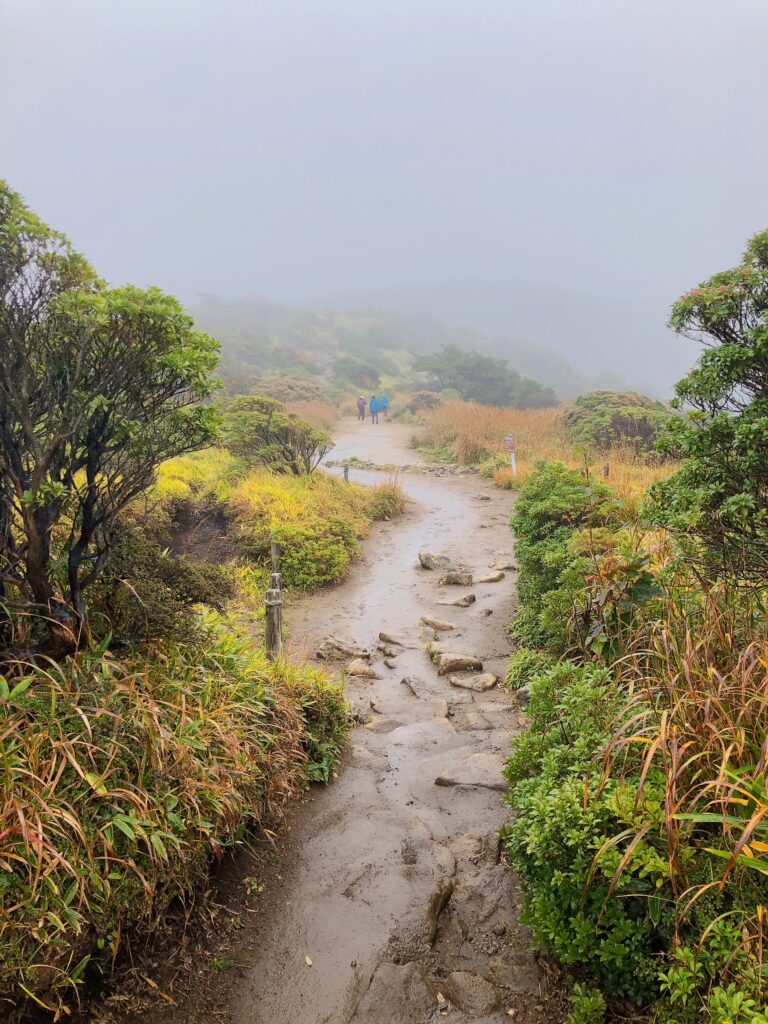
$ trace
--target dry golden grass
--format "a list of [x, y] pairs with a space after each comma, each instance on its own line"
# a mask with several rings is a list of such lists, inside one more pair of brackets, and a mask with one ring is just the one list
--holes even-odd
[[[517, 466], [516, 485], [526, 481], [538, 460], [559, 460], [573, 467], [585, 467], [585, 454], [574, 447], [566, 437], [562, 421], [562, 410], [557, 408], [526, 410], [487, 406], [452, 399], [425, 413], [426, 425], [418, 435], [420, 443], [436, 447], [452, 443], [458, 460], [469, 464], [482, 461], [486, 453], [504, 452], [504, 435], [511, 434], [515, 437]], [[608, 467], [606, 479], [618, 494], [624, 497], [637, 497], [653, 484], [669, 475], [675, 467], [670, 463], [650, 465], [628, 448], [617, 448], [605, 454], [588, 458], [590, 472], [604, 479], [604, 466]], [[500, 487], [512, 485], [511, 471], [501, 468], [495, 474]]]
[[339, 410], [337, 406], [329, 402], [318, 400], [288, 401], [285, 406], [289, 412], [297, 415], [314, 426], [326, 430], [332, 430], [339, 416]]

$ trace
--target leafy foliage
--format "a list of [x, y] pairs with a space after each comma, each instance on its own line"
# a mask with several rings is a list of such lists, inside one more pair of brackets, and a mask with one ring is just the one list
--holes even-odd
[[418, 356], [413, 364], [415, 370], [429, 375], [434, 389], [439, 391], [452, 390], [466, 400], [488, 405], [515, 406], [521, 408], [533, 408], [557, 405], [557, 400], [552, 390], [520, 375], [508, 367], [506, 360], [493, 358], [461, 350], [453, 345], [445, 345], [437, 355]]
[[[642, 533], [625, 525], [630, 510], [608, 500], [586, 502], [578, 477], [561, 467], [542, 466], [521, 490], [515, 517], [522, 604], [513, 632], [523, 629], [556, 652], [573, 658], [552, 666], [550, 657], [523, 648], [510, 660], [510, 682], [524, 682], [530, 693], [528, 728], [515, 739], [507, 770], [515, 819], [504, 831], [508, 852], [523, 881], [526, 917], [538, 945], [566, 963], [580, 966], [608, 999], [656, 1006], [656, 1019], [684, 1024], [707, 1020], [760, 1021], [767, 1007], [762, 992], [762, 908], [768, 896], [768, 835], [764, 778], [766, 665], [765, 639], [754, 641], [754, 630], [764, 628], [764, 608], [752, 595], [691, 588], [676, 562], [652, 572]], [[578, 527], [563, 535], [556, 511], [564, 500], [580, 513]], [[587, 993], [573, 1004], [576, 1021], [593, 1010]], [[566, 619], [574, 626], [558, 633], [558, 623]]]
[[92, 614], [94, 632], [111, 634], [113, 641], [131, 642], [159, 639], [193, 640], [199, 632], [199, 620], [193, 608], [200, 604], [222, 611], [235, 590], [230, 573], [222, 566], [199, 560], [193, 561], [185, 556], [175, 557], [152, 538], [143, 526], [129, 517], [124, 517], [116, 525], [111, 555], [104, 572], [94, 586], [92, 597]]
[[45, 617], [50, 653], [71, 650], [88, 632], [84, 591], [102, 572], [112, 544], [115, 520], [121, 511], [152, 484], [157, 465], [167, 458], [202, 447], [212, 439], [216, 418], [214, 410], [198, 403], [212, 393], [211, 373], [217, 361], [218, 343], [196, 330], [179, 302], [158, 289], [108, 288], [64, 237], [43, 224], [5, 183], [0, 182], [0, 553], [0, 598], [20, 602]]
[[129, 929], [148, 933], [173, 898], [184, 897], [205, 882], [211, 857], [244, 838], [246, 829], [276, 824], [288, 799], [311, 779], [326, 779], [335, 767], [347, 727], [347, 710], [340, 691], [318, 671], [273, 664], [220, 619], [208, 618], [204, 644], [159, 646], [152, 655], [138, 651], [121, 662], [103, 648], [85, 651], [62, 664], [18, 666], [17, 682], [0, 693], [0, 796], [0, 834], [4, 835], [0, 867], [0, 891], [4, 912], [0, 920], [0, 995], [15, 1001], [25, 989], [54, 1011], [67, 1001], [91, 959], [116, 955]]
[[602, 451], [621, 445], [629, 446], [639, 453], [651, 454], [654, 450], [657, 439], [670, 422], [670, 412], [662, 403], [635, 392], [603, 391], [593, 391], [578, 397], [570, 408], [564, 412], [563, 417], [569, 438], [575, 444]]
[[260, 395], [235, 398], [227, 405], [223, 425], [223, 443], [226, 448], [249, 465], [263, 465], [274, 472], [298, 475], [312, 472], [332, 447], [333, 443], [329, 434], [286, 410], [282, 402]]
[[751, 238], [740, 266], [717, 274], [680, 298], [673, 307], [670, 325], [679, 333], [707, 345], [695, 368], [676, 385], [677, 403], [687, 412], [674, 420], [662, 447], [685, 462], [675, 475], [653, 488], [650, 512], [654, 522], [673, 530], [684, 543], [687, 557], [702, 563], [706, 574], [731, 575], [763, 587], [768, 566], [768, 230]]
[[586, 479], [577, 471], [571, 470], [561, 463], [541, 463], [531, 478], [520, 490], [511, 524], [516, 540], [515, 550], [519, 571], [517, 586], [520, 607], [512, 625], [512, 634], [519, 642], [535, 648], [545, 646], [557, 654], [564, 653], [568, 645], [568, 623], [571, 617], [572, 594], [562, 590], [567, 572], [580, 584], [588, 567], [588, 559], [573, 546], [577, 531], [588, 524], [592, 526], [605, 522], [611, 511], [610, 492], [604, 484]]

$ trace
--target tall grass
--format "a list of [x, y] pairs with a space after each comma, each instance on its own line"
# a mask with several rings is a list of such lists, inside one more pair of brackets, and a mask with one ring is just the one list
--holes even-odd
[[318, 400], [304, 400], [300, 401], [290, 401], [286, 403], [287, 411], [295, 414], [316, 427], [329, 431], [333, 429], [340, 415], [338, 406], [330, 402]]
[[[424, 413], [426, 424], [416, 435], [416, 443], [439, 450], [451, 446], [456, 460], [465, 464], [476, 464], [498, 455], [494, 476], [501, 486], [521, 485], [529, 478], [537, 462], [559, 460], [574, 468], [585, 467], [585, 453], [575, 448], [566, 436], [561, 410], [555, 408], [526, 410], [488, 406], [451, 399]], [[617, 448], [609, 452], [590, 458], [592, 471], [601, 478], [607, 466], [607, 480], [621, 497], [637, 497], [654, 483], [668, 476], [673, 467], [668, 464], [649, 464], [628, 448]], [[514, 435], [516, 448], [517, 474], [514, 481], [504, 451], [504, 435]]]
[[[682, 611], [678, 600], [668, 599], [661, 615], [650, 625], [645, 636], [635, 636], [632, 650], [616, 664], [617, 683], [627, 689], [629, 714], [625, 725], [615, 733], [607, 761], [611, 766], [622, 753], [635, 747], [643, 757], [643, 780], [655, 766], [662, 768], [665, 782], [665, 826], [668, 839], [670, 874], [685, 910], [709, 887], [723, 888], [737, 866], [760, 874], [768, 891], [768, 656], [764, 606], [748, 615], [743, 608], [745, 601], [763, 603], [753, 595], [741, 599], [741, 608], [725, 601], [717, 592], [705, 595], [699, 608]], [[692, 845], [707, 847], [713, 859], [710, 881], [693, 880], [687, 875], [684, 851]]]
[[12, 682], [0, 681], [0, 997], [12, 1004], [22, 993], [53, 1012], [62, 1009], [94, 958], [113, 959], [132, 931], [149, 932], [172, 898], [185, 899], [205, 878], [210, 862], [254, 827], [270, 827], [279, 819], [289, 798], [311, 778], [326, 778], [343, 740], [347, 712], [340, 692], [317, 671], [267, 663], [262, 653], [219, 620], [209, 619], [205, 643], [137, 652], [120, 661], [102, 646], [61, 664], [18, 665]]

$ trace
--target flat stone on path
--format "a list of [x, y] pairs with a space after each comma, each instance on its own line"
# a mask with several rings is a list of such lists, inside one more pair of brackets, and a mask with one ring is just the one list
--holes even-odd
[[346, 641], [329, 634], [321, 643], [317, 649], [316, 656], [321, 659], [337, 658], [342, 659], [350, 658], [359, 659], [370, 659], [370, 654], [366, 648], [354, 641]]
[[443, 631], [450, 631], [457, 628], [455, 625], [449, 622], [428, 616], [422, 616], [420, 619], [420, 624], [438, 632]]
[[473, 585], [473, 576], [471, 572], [464, 570], [449, 570], [439, 577], [438, 582], [440, 586], [448, 585], [469, 586]]
[[435, 780], [435, 785], [446, 787], [460, 786], [483, 788], [501, 791], [506, 790], [506, 783], [502, 773], [505, 761], [502, 756], [487, 752], [478, 752], [461, 760], [438, 776]]
[[436, 603], [442, 606], [461, 607], [467, 607], [476, 601], [476, 595], [469, 593], [459, 598], [451, 600], [441, 600]]
[[496, 570], [477, 580], [478, 583], [492, 583], [499, 582], [505, 578], [505, 572], [500, 570]]
[[450, 684], [455, 687], [471, 690], [475, 692], [484, 692], [493, 688], [498, 684], [498, 677], [493, 673], [483, 673], [483, 674], [466, 677], [460, 677], [452, 674], [449, 678]]
[[420, 563], [423, 568], [431, 570], [438, 569], [453, 569], [457, 568], [455, 561], [443, 554], [438, 554], [427, 551], [419, 551], [418, 556]]
[[357, 658], [350, 662], [347, 668], [347, 674], [353, 676], [362, 678], [373, 679], [379, 678], [378, 674], [372, 666], [361, 658]]
[[482, 661], [476, 657], [461, 653], [455, 652], [447, 652], [439, 654], [438, 661], [438, 674], [442, 676], [461, 671], [470, 670], [475, 670], [482, 671], [483, 667]]

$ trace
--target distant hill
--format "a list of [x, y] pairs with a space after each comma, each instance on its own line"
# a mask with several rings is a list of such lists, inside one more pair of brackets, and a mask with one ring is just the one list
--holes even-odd
[[369, 365], [391, 378], [407, 380], [413, 355], [429, 355], [448, 345], [506, 359], [512, 370], [552, 388], [563, 399], [601, 388], [623, 388], [626, 384], [618, 374], [577, 373], [563, 356], [554, 351], [488, 335], [478, 329], [448, 325], [424, 314], [383, 312], [374, 308], [353, 310], [292, 307], [259, 297], [228, 299], [204, 295], [191, 310], [199, 326], [218, 338], [223, 344], [221, 375], [229, 392], [250, 390], [255, 377], [285, 372], [309, 379], [319, 376], [334, 379], [333, 368], [355, 362]]
[[315, 300], [309, 304], [396, 317], [433, 319], [469, 338], [485, 337], [489, 354], [506, 357], [514, 367], [555, 387], [562, 395], [571, 395], [595, 388], [615, 388], [630, 385], [655, 396], [666, 397], [674, 384], [690, 367], [697, 354], [694, 345], [674, 336], [665, 326], [668, 310], [664, 305], [583, 294], [549, 285], [504, 280], [500, 281], [458, 281], [340, 294]]

